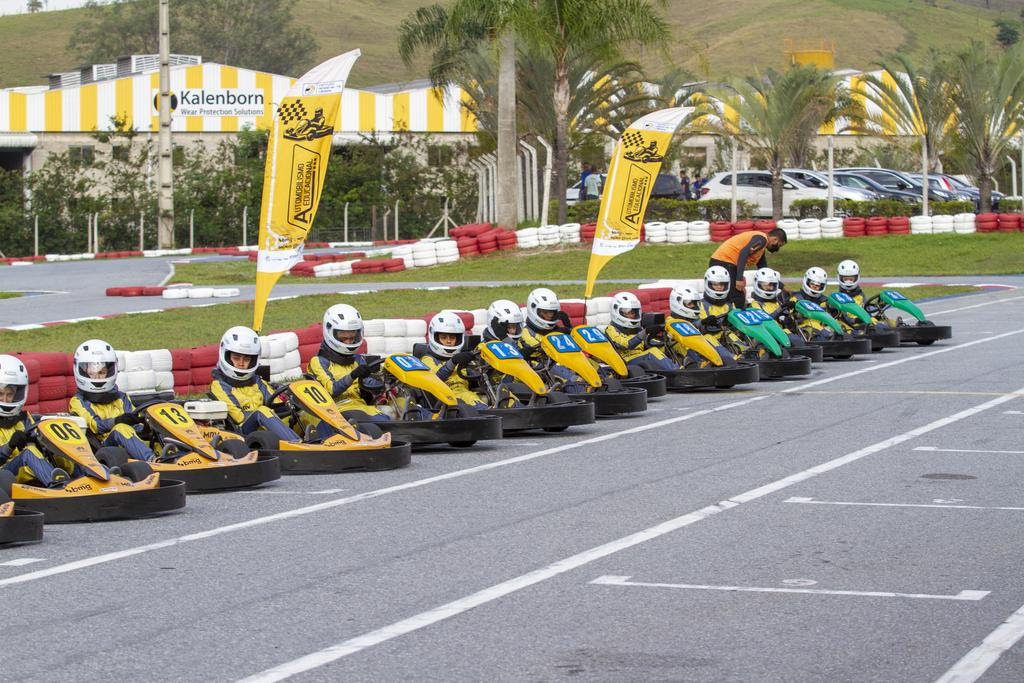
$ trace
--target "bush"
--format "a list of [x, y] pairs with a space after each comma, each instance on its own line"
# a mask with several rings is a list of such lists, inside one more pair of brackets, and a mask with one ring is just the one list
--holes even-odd
[[999, 212], [1019, 212], [1021, 208], [1022, 199], [1004, 199], [999, 202]]
[[[730, 200], [705, 200], [697, 201], [689, 200], [651, 199], [648, 204], [644, 222], [659, 221], [730, 220]], [[600, 206], [599, 200], [585, 200], [568, 207], [567, 220], [583, 224], [596, 222]], [[737, 201], [738, 218], [749, 218], [757, 207], [747, 202]], [[558, 203], [552, 202], [551, 215], [555, 215]]]
[[[882, 199], [866, 201], [835, 200], [834, 205], [836, 216], [860, 216], [864, 217], [879, 216], [910, 216], [920, 214], [920, 206], [897, 200]], [[827, 200], [819, 199], [804, 199], [791, 202], [791, 212], [799, 218], [822, 218], [827, 216]], [[929, 215], [950, 215], [975, 211], [973, 203], [968, 201], [953, 201], [949, 202], [929, 202]]]

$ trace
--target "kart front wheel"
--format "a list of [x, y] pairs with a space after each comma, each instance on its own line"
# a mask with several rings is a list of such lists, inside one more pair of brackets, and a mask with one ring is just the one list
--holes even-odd
[[457, 441], [449, 442], [449, 445], [456, 448], [468, 448], [473, 446], [477, 442], [474, 440], [470, 441]]
[[232, 456], [237, 459], [244, 457], [252, 450], [244, 441], [236, 439], [224, 439], [217, 445], [217, 449]]
[[12, 487], [16, 480], [16, 477], [10, 472], [6, 470], [0, 470], [0, 494], [5, 494], [9, 500], [12, 491]]
[[927, 340], [918, 340], [916, 343], [920, 346], [929, 346], [935, 343], [936, 339], [929, 339]]
[[142, 461], [130, 461], [121, 466], [121, 474], [136, 483], [143, 481], [153, 473], [151, 466], [147, 463]]
[[118, 467], [123, 472], [130, 459], [129, 453], [124, 448], [118, 447], [108, 447], [101, 447], [95, 454], [96, 459], [108, 468]]
[[269, 450], [274, 451], [279, 449], [280, 443], [280, 439], [272, 433], [264, 431], [257, 431], [246, 436], [246, 444], [252, 449], [260, 451]]

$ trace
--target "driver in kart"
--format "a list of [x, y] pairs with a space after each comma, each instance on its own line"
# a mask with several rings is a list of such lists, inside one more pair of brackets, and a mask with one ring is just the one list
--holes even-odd
[[350, 420], [384, 422], [390, 419], [375, 406], [369, 404], [363, 397], [364, 383], [376, 381], [371, 378], [374, 368], [358, 350], [363, 342], [363, 322], [357, 309], [347, 304], [337, 304], [330, 307], [323, 316], [322, 331], [322, 343], [317, 355], [310, 360], [308, 370], [313, 376], [330, 394], [345, 417]]
[[[25, 365], [17, 358], [6, 354], [0, 356], [0, 445], [0, 467], [14, 475], [18, 483], [39, 482], [42, 486], [50, 488], [61, 488], [70, 480], [67, 471], [50, 463], [29, 440], [25, 432], [36, 423], [23, 408], [27, 397], [29, 380]], [[68, 460], [71, 470], [74, 463]]]
[[[541, 339], [553, 333], [570, 333], [572, 325], [568, 315], [562, 311], [557, 295], [549, 288], [537, 288], [530, 293], [527, 299], [526, 326], [519, 341], [519, 348], [524, 357], [536, 368], [544, 362], [544, 354], [541, 348]], [[550, 369], [552, 375], [565, 384], [558, 388], [566, 393], [582, 393], [588, 391], [580, 376], [563, 366], [554, 363]]]
[[[666, 325], [681, 322], [687, 322], [700, 330], [701, 324], [700, 320], [702, 297], [696, 290], [690, 287], [683, 286], [672, 290], [669, 297], [670, 314], [666, 320]], [[669, 337], [668, 341], [677, 358], [683, 359], [684, 367], [689, 367], [694, 364], [701, 368], [711, 365], [710, 361], [695, 350], [685, 348], [673, 337]], [[720, 354], [729, 353], [723, 347], [717, 346]]]
[[[210, 393], [213, 398], [224, 402], [227, 406], [229, 418], [238, 433], [245, 436], [262, 429], [270, 432], [281, 440], [294, 443], [301, 441], [296, 433], [278, 417], [268, 403], [274, 391], [257, 373], [261, 345], [258, 334], [249, 327], [237, 326], [227, 330], [221, 338], [217, 366], [212, 373]], [[320, 436], [327, 439], [328, 433]]]
[[154, 452], [138, 435], [136, 427], [142, 424], [142, 417], [135, 413], [135, 407], [130, 398], [116, 387], [117, 371], [117, 356], [111, 345], [103, 340], [91, 339], [81, 344], [74, 353], [74, 373], [77, 391], [69, 404], [69, 412], [86, 420], [88, 430], [100, 443], [101, 447], [119, 447], [125, 449], [132, 459], [150, 461], [155, 458]]
[[[811, 267], [805, 272], [800, 291], [795, 293], [794, 300], [802, 300], [816, 304], [824, 309], [827, 304], [827, 298], [825, 292], [827, 285], [827, 272], [819, 267]], [[834, 332], [822, 322], [808, 317], [799, 316], [798, 325], [808, 340], [827, 340], [834, 337]]]
[[475, 358], [475, 353], [463, 348], [466, 334], [465, 324], [456, 313], [443, 311], [432, 317], [428, 325], [428, 337], [427, 352], [419, 358], [450, 388], [457, 399], [475, 408], [484, 409], [488, 407], [481, 397], [470, 389], [468, 379], [461, 374], [460, 370], [468, 366]]
[[489, 307], [487, 311], [487, 324], [483, 332], [482, 337], [485, 342], [496, 341], [505, 342], [517, 347], [523, 334], [524, 318], [520, 306], [509, 300], [496, 300]]
[[628, 366], [649, 370], [678, 370], [679, 366], [665, 355], [664, 351], [651, 343], [658, 336], [664, 332], [660, 325], [645, 327], [642, 323], [642, 305], [637, 295], [627, 292], [620, 292], [614, 296], [611, 309], [611, 324], [606, 327], [604, 331], [610, 342]]
[[732, 279], [730, 274], [723, 266], [711, 266], [706, 271], [704, 281], [704, 294], [700, 302], [699, 319], [698, 327], [702, 333], [710, 337], [719, 345], [723, 345], [727, 342], [735, 348], [742, 348], [743, 344], [740, 338], [728, 329], [725, 323], [727, 316], [735, 307], [730, 300], [732, 285]]
[[789, 328], [788, 315], [789, 311], [786, 301], [785, 293], [782, 288], [780, 273], [770, 268], [761, 268], [755, 272], [754, 283], [751, 301], [751, 308], [759, 309], [773, 318], [784, 328]]

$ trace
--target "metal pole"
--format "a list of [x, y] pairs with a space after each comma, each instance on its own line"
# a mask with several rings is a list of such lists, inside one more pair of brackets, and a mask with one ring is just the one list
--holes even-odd
[[396, 241], [399, 240], [399, 206], [400, 200], [396, 200], [394, 208], [394, 238]]
[[921, 136], [922, 154], [922, 216], [929, 216], [928, 203], [928, 152], [926, 136]]
[[93, 226], [93, 245], [94, 253], [99, 253], [99, 239], [98, 222], [99, 214], [97, 211], [94, 215]]
[[139, 232], [139, 251], [144, 251], [144, 213], [140, 211]]
[[1011, 165], [1012, 171], [1011, 177], [1012, 185], [1012, 194], [1015, 198], [1017, 195], [1017, 165], [1015, 160], [1012, 155], [1007, 157], [1007, 158]]
[[[1021, 185], [1022, 195], [1024, 195], [1024, 133], [1022, 133], [1021, 138], [1021, 174], [1022, 172]], [[1022, 198], [1020, 211], [1024, 215], [1024, 198]]]
[[537, 157], [537, 149], [524, 141], [519, 142], [527, 151], [529, 155], [529, 164], [530, 166], [528, 190], [531, 200], [528, 204], [528, 217], [532, 220], [536, 220], [539, 214], [538, 172]]
[[349, 242], [349, 220], [348, 216], [349, 202], [345, 202], [343, 214], [343, 242]]
[[731, 220], [734, 224], [737, 220], [737, 150], [736, 137], [731, 138], [732, 147], [731, 152], [730, 207], [730, 212]]
[[39, 256], [39, 219], [38, 215], [34, 215], [34, 256]]
[[828, 161], [827, 178], [828, 182], [827, 209], [827, 218], [834, 218], [834, 178], [833, 174], [834, 166], [834, 144], [833, 135], [828, 136]]
[[547, 225], [549, 212], [552, 168], [552, 146], [543, 138], [538, 135], [537, 140], [545, 149], [546, 157], [544, 172], [544, 178], [543, 182], [544, 188], [543, 198], [541, 208], [540, 225]]
[[87, 246], [86, 253], [93, 253], [92, 246], [92, 237], [93, 233], [92, 226], [92, 216], [90, 213], [87, 217]]
[[242, 227], [242, 233], [243, 247], [247, 246], [247, 205], [243, 206]]
[[526, 197], [524, 173], [525, 154], [516, 153], [516, 186], [517, 200], [516, 204], [517, 212], [517, 224], [526, 219]]
[[173, 170], [171, 120], [171, 90], [169, 63], [169, 0], [159, 0], [159, 47], [160, 59], [159, 82], [159, 153], [158, 176], [158, 248], [174, 248], [173, 188]]
[[192, 249], [194, 248], [194, 209], [190, 210], [189, 223], [189, 248]]

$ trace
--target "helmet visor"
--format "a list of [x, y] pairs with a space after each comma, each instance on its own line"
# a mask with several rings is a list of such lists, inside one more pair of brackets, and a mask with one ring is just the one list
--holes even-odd
[[623, 318], [631, 320], [638, 320], [640, 317], [640, 309], [636, 308], [621, 308], [620, 312]]
[[505, 327], [506, 335], [513, 338], [519, 338], [522, 333], [522, 325], [517, 322], [507, 322], [509, 323], [504, 323]]
[[225, 357], [229, 365], [239, 370], [250, 370], [257, 367], [258, 359], [257, 355], [246, 354], [228, 350], [225, 353]]
[[778, 289], [778, 283], [771, 281], [760, 281], [758, 284], [759, 288], [765, 292], [776, 292]]
[[557, 319], [558, 309], [548, 309], [538, 308], [537, 312], [539, 317], [544, 320], [549, 321], [553, 321]]
[[809, 290], [813, 291], [815, 293], [819, 293], [823, 292], [826, 286], [824, 282], [819, 282], [812, 280], [807, 280], [806, 284]]
[[116, 372], [116, 362], [94, 362], [83, 362], [78, 364], [78, 371], [81, 376], [92, 380], [101, 381], [115, 376]]
[[712, 290], [718, 292], [723, 292], [727, 291], [728, 287], [728, 283], [724, 282], [719, 282], [713, 281], [708, 284]]
[[361, 343], [362, 339], [362, 334], [361, 330], [349, 330], [335, 329], [333, 332], [334, 337], [339, 343], [347, 345], [357, 345]]
[[855, 284], [858, 280], [858, 275], [841, 275], [839, 279], [840, 283], [847, 284]]
[[461, 347], [463, 342], [464, 334], [451, 332], [436, 332], [434, 335], [434, 341], [442, 347], [453, 348]]
[[27, 392], [27, 386], [18, 384], [0, 384], [0, 404], [17, 404], [24, 403]]

